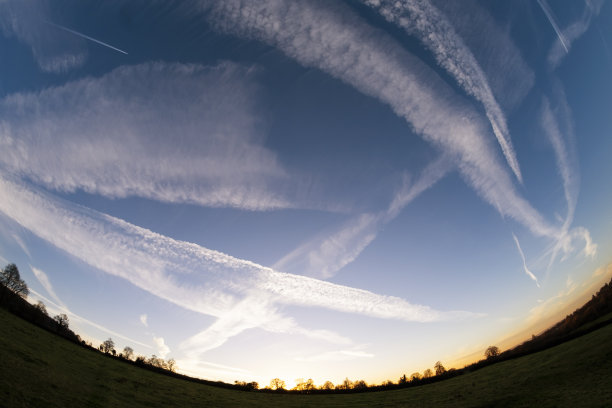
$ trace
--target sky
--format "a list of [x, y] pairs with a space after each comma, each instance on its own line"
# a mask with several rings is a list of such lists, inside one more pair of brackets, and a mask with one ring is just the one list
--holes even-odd
[[176, 359], [179, 372], [213, 380], [269, 382], [277, 376], [292, 386], [296, 378], [340, 382], [345, 378], [377, 383], [430, 368], [439, 360], [448, 368], [479, 360], [490, 344], [505, 349], [546, 328], [592, 295], [612, 274], [612, 75], [612, 6], [602, 1], [551, 2], [544, 0], [503, 2], [263, 0], [113, 1], [98, 3], [69, 0], [0, 0], [0, 263], [16, 263], [30, 289], [30, 302], [44, 301], [51, 314], [67, 313], [71, 329], [96, 345], [110, 337], [119, 351], [128, 345], [139, 355]]

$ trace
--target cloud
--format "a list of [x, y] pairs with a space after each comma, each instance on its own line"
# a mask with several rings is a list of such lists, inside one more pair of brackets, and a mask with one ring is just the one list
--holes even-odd
[[355, 216], [330, 235], [316, 238], [300, 246], [275, 263], [274, 269], [325, 279], [333, 276], [344, 267], [355, 260], [361, 253], [376, 237], [379, 231], [388, 223], [397, 217], [403, 208], [423, 192], [431, 187], [449, 171], [453, 165], [452, 161], [446, 156], [442, 156], [425, 167], [418, 179], [411, 183], [406, 179], [401, 189], [396, 193], [387, 209], [376, 213], [366, 213]]
[[45, 272], [40, 269], [34, 267], [30, 265], [30, 267], [34, 274], [36, 278], [43, 287], [47, 292], [60, 307], [68, 312], [68, 308], [57, 295], [48, 277]]
[[217, 29], [228, 33], [259, 40], [276, 47], [305, 66], [318, 68], [352, 86], [363, 93], [374, 97], [390, 106], [397, 115], [405, 119], [416, 133], [457, 161], [461, 175], [483, 199], [495, 207], [502, 216], [511, 218], [527, 227], [534, 235], [552, 238], [559, 237], [559, 228], [546, 221], [518, 192], [490, 143], [488, 128], [476, 110], [454, 91], [420, 60], [405, 50], [388, 35], [370, 26], [348, 8], [336, 3], [295, 1], [288, 3], [264, 0], [243, 2], [236, 0], [218, 3], [200, 2], [211, 24]]
[[561, 62], [571, 49], [573, 43], [587, 31], [590, 26], [592, 19], [598, 16], [603, 5], [603, 0], [597, 0], [585, 1], [585, 8], [580, 18], [562, 30], [559, 27], [550, 8], [545, 0], [538, 0], [538, 4], [541, 6], [557, 35], [558, 40], [552, 46], [547, 57], [550, 68], [553, 70], [558, 67]]
[[19, 246], [28, 257], [31, 258], [31, 255], [29, 249], [21, 237], [17, 234], [13, 233], [12, 236], [12, 237]]
[[573, 241], [577, 239], [583, 241], [585, 245], [582, 252], [584, 256], [593, 257], [597, 251], [597, 245], [593, 243], [588, 230], [582, 227], [577, 227], [570, 230], [573, 220], [580, 187], [580, 177], [577, 156], [573, 147], [575, 138], [573, 130], [572, 113], [567, 102], [563, 89], [559, 83], [554, 82], [554, 88], [557, 101], [557, 105], [554, 111], [548, 98], [543, 98], [540, 122], [545, 134], [550, 142], [555, 156], [557, 169], [562, 181], [567, 210], [565, 219], [561, 228], [561, 232], [551, 248], [545, 255], [550, 255], [548, 266], [549, 271], [561, 250], [564, 254], [564, 259], [574, 251]]
[[14, 36], [21, 42], [29, 46], [35, 59], [41, 70], [53, 73], [63, 73], [81, 66], [86, 62], [87, 51], [83, 40], [60, 30], [51, 25], [44, 23], [52, 19], [50, 2], [46, 0], [5, 0], [0, 3], [0, 28], [5, 36]]
[[518, 180], [522, 182], [522, 177], [518, 161], [511, 141], [506, 119], [492, 92], [485, 74], [467, 46], [444, 15], [432, 4], [428, 0], [401, 2], [391, 0], [361, 0], [366, 4], [379, 12], [386, 20], [399, 26], [411, 34], [416, 35], [435, 57], [438, 64], [446, 70], [466, 92], [482, 103], [495, 135], [507, 161]]
[[180, 359], [176, 361], [176, 365], [179, 367], [181, 372], [194, 377], [205, 378], [218, 378], [222, 376], [225, 376], [235, 380], [238, 377], [247, 377], [252, 378], [252, 373], [248, 370], [241, 368], [205, 361], [198, 359], [187, 358], [185, 359]]
[[501, 24], [491, 15], [475, 0], [465, 0], [458, 2], [442, 0], [432, 0], [432, 2], [451, 24], [453, 28], [469, 49], [485, 74], [498, 103], [502, 105], [504, 110], [510, 110], [517, 106], [531, 90], [535, 81], [535, 75], [522, 56], [520, 51], [514, 43], [510, 35], [510, 28], [505, 24]]
[[166, 357], [170, 352], [170, 348], [166, 345], [163, 337], [154, 337], [153, 339], [155, 344], [157, 348], [158, 355], [163, 359], [167, 358]]
[[140, 322], [146, 327], [148, 327], [148, 318], [147, 314], [141, 314], [139, 318]]
[[536, 0], [545, 14], [549, 22], [553, 28], [556, 34], [560, 45], [564, 48], [565, 53], [569, 53], [569, 46], [568, 41], [565, 37], [563, 32], [561, 30], [551, 9], [546, 0]]
[[16, 93], [0, 100], [0, 165], [10, 172], [55, 190], [70, 192], [80, 190], [112, 197], [138, 196], [173, 203], [190, 203], [208, 206], [226, 206], [254, 210], [293, 207], [282, 191], [288, 184], [286, 171], [278, 164], [275, 154], [263, 146], [262, 125], [256, 105], [257, 93], [254, 69], [227, 62], [211, 67], [193, 64], [168, 64], [159, 62], [118, 68], [98, 78], [85, 78], [35, 93]]
[[0, 195], [12, 198], [0, 201], [0, 211], [34, 234], [101, 271], [117, 276], [146, 291], [186, 309], [217, 317], [217, 321], [185, 346], [196, 351], [220, 346], [230, 337], [250, 328], [257, 327], [276, 332], [308, 334], [315, 338], [326, 338], [341, 341], [342, 337], [327, 332], [300, 328], [294, 320], [281, 315], [276, 305], [292, 305], [323, 308], [381, 318], [423, 322], [460, 319], [479, 316], [473, 313], [457, 311], [441, 312], [426, 306], [412, 304], [398, 297], [379, 295], [372, 292], [276, 271], [249, 261], [243, 260], [190, 243], [175, 240], [118, 219], [53, 197], [6, 176], [0, 177]]
[[535, 275], [531, 272], [527, 266], [525, 256], [522, 250], [519, 242], [518, 239], [515, 234], [512, 234], [515, 243], [518, 251], [521, 257], [523, 264], [523, 269], [526, 274], [533, 280], [534, 280], [537, 286], [540, 287], [539, 283]]

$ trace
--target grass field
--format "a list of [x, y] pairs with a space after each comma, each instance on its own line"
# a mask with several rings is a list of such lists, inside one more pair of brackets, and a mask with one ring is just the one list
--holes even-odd
[[0, 353], [2, 368], [0, 372], [0, 406], [7, 407], [271, 407], [512, 407], [520, 406], [555, 407], [612, 406], [612, 324], [603, 328], [548, 350], [495, 365], [445, 381], [419, 387], [390, 391], [340, 395], [291, 395], [236, 391], [198, 384], [157, 374], [106, 357], [96, 352], [82, 348], [16, 317], [0, 308]]

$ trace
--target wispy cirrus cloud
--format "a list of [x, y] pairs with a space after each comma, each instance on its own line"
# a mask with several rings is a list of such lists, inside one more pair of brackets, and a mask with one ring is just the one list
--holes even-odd
[[573, 147], [575, 138], [573, 130], [572, 113], [567, 101], [563, 88], [558, 83], [554, 86], [556, 103], [554, 110], [548, 98], [543, 98], [540, 119], [540, 124], [552, 147], [555, 156], [557, 169], [562, 181], [566, 207], [566, 215], [559, 236], [546, 255], [550, 255], [548, 266], [548, 272], [560, 253], [564, 253], [564, 258], [574, 250], [573, 241], [577, 239], [584, 241], [583, 255], [587, 257], [594, 257], [597, 251], [597, 245], [592, 241], [589, 231], [582, 227], [571, 228], [574, 218], [580, 186], [580, 178], [576, 152]]
[[0, 28], [5, 36], [15, 36], [19, 41], [28, 45], [31, 49], [33, 55], [41, 70], [53, 73], [62, 73], [80, 67], [86, 62], [87, 50], [82, 40], [66, 32], [61, 31], [51, 25], [43, 23], [52, 19], [50, 3], [46, 0], [5, 0], [0, 2]]
[[250, 1], [228, 1], [217, 3], [202, 0], [197, 3], [211, 25], [220, 31], [261, 41], [277, 48], [304, 66], [317, 68], [343, 81], [363, 93], [374, 97], [391, 107], [396, 114], [405, 119], [416, 133], [457, 161], [458, 168], [465, 181], [503, 216], [517, 221], [537, 236], [558, 240], [562, 235], [561, 228], [547, 221], [517, 190], [491, 145], [488, 127], [474, 108], [458, 95], [428, 67], [386, 34], [369, 25], [344, 5], [335, 3], [295, 1], [287, 3], [270, 0]]
[[392, 0], [361, 0], [366, 4], [376, 10], [386, 19], [402, 28], [409, 33], [418, 37], [421, 42], [432, 52], [438, 64], [454, 77], [458, 84], [470, 95], [476, 98], [484, 107], [494, 133], [508, 163], [518, 180], [522, 182], [522, 177], [519, 164], [511, 140], [506, 118], [491, 89], [486, 76], [477, 61], [447, 18], [431, 3], [427, 0], [422, 0], [399, 2]]
[[38, 92], [13, 94], [0, 100], [0, 148], [3, 152], [0, 165], [12, 173], [59, 191], [82, 190], [111, 197], [139, 196], [172, 203], [180, 202], [211, 206], [225, 206], [255, 210], [290, 207], [294, 205], [286, 195], [287, 173], [277, 161], [275, 154], [263, 146], [262, 124], [256, 107], [257, 91], [254, 69], [227, 62], [212, 67], [190, 64], [149, 63], [135, 66], [120, 67], [98, 78], [85, 78]]
[[585, 8], [580, 18], [573, 22], [563, 29], [560, 28], [552, 10], [546, 0], [538, 0], [538, 3], [546, 15], [557, 36], [558, 41], [555, 41], [550, 50], [547, 59], [551, 69], [558, 67], [564, 57], [569, 53], [574, 42], [588, 30], [593, 19], [598, 16], [604, 3], [603, 0], [593, 0], [585, 1]]
[[443, 155], [425, 167], [419, 177], [413, 181], [405, 178], [402, 188], [394, 195], [393, 199], [385, 210], [375, 213], [366, 213], [355, 216], [345, 223], [337, 230], [331, 234], [311, 240], [292, 251], [274, 264], [274, 269], [326, 279], [331, 277], [344, 267], [355, 260], [368, 245], [374, 240], [381, 229], [398, 216], [402, 209], [422, 193], [431, 187], [451, 170], [454, 164], [450, 158]]
[[133, 225], [119, 219], [51, 197], [7, 176], [0, 177], [0, 194], [13, 197], [0, 203], [0, 211], [23, 227], [62, 250], [107, 273], [117, 276], [150, 293], [189, 310], [217, 317], [217, 321], [199, 335], [187, 341], [183, 348], [199, 354], [222, 344], [229, 338], [249, 328], [257, 327], [276, 332], [304, 334], [316, 339], [344, 343], [348, 340], [331, 332], [303, 329], [291, 318], [281, 315], [276, 305], [283, 304], [311, 307], [316, 306], [338, 311], [388, 319], [425, 322], [478, 316], [467, 312], [441, 312], [426, 306], [412, 304], [398, 297], [380, 295], [367, 291], [281, 272], [193, 244], [172, 239]]
[[36, 278], [43, 287], [47, 292], [60, 307], [68, 311], [68, 308], [57, 295], [46, 273], [42, 270], [34, 267], [30, 265], [30, 267]]
[[503, 110], [508, 111], [516, 107], [531, 90], [535, 81], [535, 74], [523, 58], [521, 52], [512, 39], [507, 24], [501, 23], [482, 7], [482, 4], [475, 0], [465, 0], [458, 2], [451, 2], [443, 0], [431, 0], [432, 4], [440, 10], [475, 58], [487, 78], [488, 83], [495, 96], [496, 101], [501, 105]]

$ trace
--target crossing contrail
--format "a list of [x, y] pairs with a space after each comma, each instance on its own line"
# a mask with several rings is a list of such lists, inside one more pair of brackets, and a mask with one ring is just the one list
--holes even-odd
[[62, 30], [73, 34], [96, 43], [114, 50], [123, 54], [128, 55], [128, 53], [107, 43], [101, 41], [84, 34], [81, 33], [60, 25], [47, 21], [47, 23], [57, 28]]
[[548, 5], [545, 0], [536, 0], [546, 15], [548, 19], [556, 33], [563, 47], [568, 54], [568, 47], [567, 47], [565, 38], [560, 29], [553, 15], [552, 11]]

